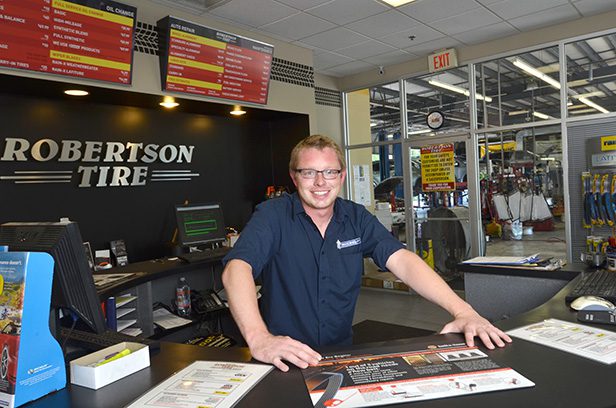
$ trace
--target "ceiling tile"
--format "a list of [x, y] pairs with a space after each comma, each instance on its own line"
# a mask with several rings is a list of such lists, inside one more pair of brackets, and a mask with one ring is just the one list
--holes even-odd
[[334, 24], [314, 16], [304, 13], [299, 13], [267, 25], [259, 27], [259, 30], [261, 30], [282, 36], [292, 40], [296, 40], [328, 30], [336, 26]]
[[456, 38], [467, 45], [482, 43], [518, 33], [520, 32], [506, 22], [502, 22], [488, 26], [487, 26], [461, 33], [456, 35]]
[[518, 29], [522, 31], [551, 25], [580, 18], [579, 14], [573, 6], [569, 4], [546, 10], [529, 15], [509, 20], [509, 23]]
[[361, 61], [354, 61], [352, 62], [333, 67], [328, 68], [328, 71], [340, 75], [348, 75], [370, 70], [373, 69], [378, 71], [378, 67], [374, 65]]
[[501, 0], [475, 0], [478, 2], [484, 5], [488, 5], [500, 2]]
[[332, 0], [276, 0], [279, 2], [298, 9], [301, 10], [305, 10], [323, 4]]
[[410, 27], [418, 24], [417, 21], [396, 10], [392, 10], [375, 15], [346, 25], [346, 27], [362, 34], [372, 37], [377, 38], [410, 28]]
[[612, 0], [580, 0], [578, 1], [574, 1], [573, 4], [582, 15], [587, 16], [609, 11], [616, 10], [616, 1]]
[[444, 37], [442, 38], [405, 48], [404, 50], [418, 56], [422, 56], [427, 55], [435, 51], [447, 48], [453, 48], [457, 47], [461, 45], [461, 43], [455, 39], [450, 37]]
[[302, 43], [331, 51], [351, 46], [367, 40], [369, 39], [365, 36], [361, 35], [342, 27], [340, 27], [314, 35], [305, 38], [301, 40]]
[[374, 40], [370, 40], [365, 42], [349, 47], [337, 50], [337, 53], [350, 57], [354, 59], [362, 59], [373, 56], [385, 53], [386, 52], [395, 50], [395, 48], [393, 47]]
[[325, 52], [327, 53], [315, 54], [313, 60], [315, 68], [327, 68], [333, 66], [339, 65], [353, 61], [353, 59], [340, 54], [329, 52]]
[[389, 10], [387, 6], [375, 0], [334, 0], [320, 6], [307, 10], [307, 12], [337, 24], [342, 25], [374, 15]]
[[471, 30], [481, 27], [501, 22], [502, 20], [489, 11], [483, 8], [478, 8], [458, 15], [437, 21], [430, 25], [448, 35], [452, 35]]
[[387, 66], [396, 64], [414, 59], [416, 55], [400, 50], [396, 50], [368, 58], [363, 58], [364, 61], [374, 64], [378, 66]]
[[201, 14], [205, 12], [206, 8], [202, 2], [196, 2], [193, 0], [179, 0], [175, 1], [165, 0], [150, 0], [153, 2], [178, 9], [180, 10], [187, 11], [194, 14]]
[[281, 19], [297, 13], [296, 9], [284, 5], [271, 0], [231, 0], [231, 1], [210, 11], [211, 14], [225, 18], [254, 27], [258, 27]]
[[482, 6], [474, 0], [427, 0], [423, 1], [417, 1], [401, 7], [397, 9], [405, 14], [425, 23], [428, 23], [457, 15], [464, 12], [480, 7]]
[[[404, 48], [443, 37], [445, 35], [421, 23], [420, 23], [415, 26], [403, 31], [380, 38], [378, 39], [381, 41], [398, 48]], [[414, 36], [413, 41], [408, 37]]]
[[502, 18], [507, 20], [534, 13], [569, 3], [569, 0], [505, 0], [489, 5], [488, 8]]

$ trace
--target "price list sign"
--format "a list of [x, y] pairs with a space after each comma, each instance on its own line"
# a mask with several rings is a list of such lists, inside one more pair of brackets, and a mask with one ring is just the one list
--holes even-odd
[[272, 58], [274, 49], [271, 45], [174, 18], [169, 16], [159, 21], [158, 26], [161, 33], [166, 33], [160, 57], [161, 77], [164, 90], [195, 94], [211, 97], [262, 104], [267, 103]]
[[136, 19], [136, 8], [112, 1], [98, 0], [0, 0], [0, 66], [124, 84], [131, 84], [133, 48], [133, 36]]

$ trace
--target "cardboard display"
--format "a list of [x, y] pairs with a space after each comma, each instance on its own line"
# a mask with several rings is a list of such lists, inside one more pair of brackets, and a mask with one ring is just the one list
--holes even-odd
[[54, 263], [53, 259], [48, 253], [26, 252], [0, 252], [0, 406], [13, 408], [39, 398], [51, 392], [64, 388], [66, 384], [66, 372], [62, 349], [49, 330], [49, 308], [51, 297]]

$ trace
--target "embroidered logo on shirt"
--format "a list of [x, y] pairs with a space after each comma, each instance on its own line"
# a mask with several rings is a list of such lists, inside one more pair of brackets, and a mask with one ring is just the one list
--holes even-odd
[[359, 237], [351, 240], [343, 241], [338, 240], [336, 241], [337, 249], [342, 249], [354, 246], [361, 244], [361, 238]]

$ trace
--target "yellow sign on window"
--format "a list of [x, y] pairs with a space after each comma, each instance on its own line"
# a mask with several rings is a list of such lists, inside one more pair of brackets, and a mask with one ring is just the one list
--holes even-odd
[[432, 191], [450, 191], [455, 190], [455, 179], [454, 146], [452, 143], [424, 146], [421, 149], [421, 166], [422, 186], [423, 192]]

